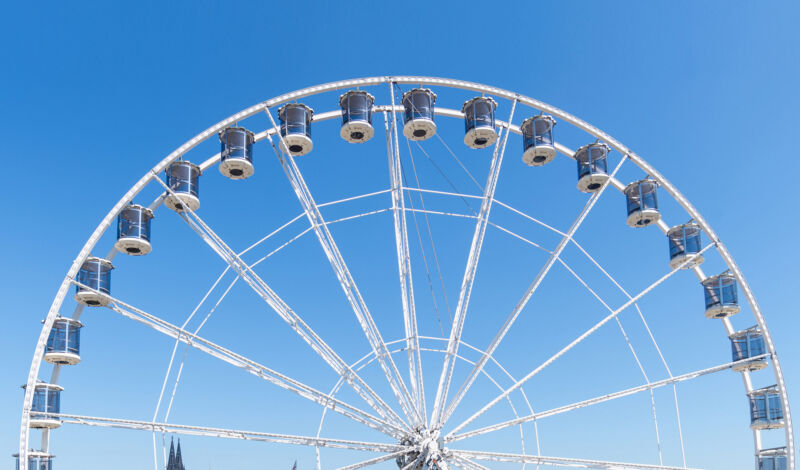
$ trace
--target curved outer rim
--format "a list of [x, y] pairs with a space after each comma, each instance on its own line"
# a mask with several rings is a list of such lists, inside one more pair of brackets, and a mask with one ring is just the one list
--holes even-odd
[[[474, 91], [519, 102], [571, 124], [606, 143], [612, 148], [628, 158], [666, 190], [689, 214], [716, 246], [718, 252], [736, 278], [761, 329], [766, 346], [772, 358], [773, 368], [784, 411], [788, 470], [795, 470], [795, 455], [793, 429], [786, 385], [771, 335], [768, 330], [759, 306], [750, 287], [730, 253], [708, 223], [697, 210], [676, 187], [644, 159], [602, 130], [554, 106], [514, 92], [473, 82], [443, 78], [412, 76], [380, 76], [339, 81], [308, 87], [278, 96], [245, 109], [213, 125], [183, 144], [163, 159], [130, 188], [112, 208], [96, 228], [71, 265], [57, 293], [45, 320], [37, 343], [28, 377], [22, 412], [19, 448], [20, 470], [27, 470], [27, 459], [29, 443], [29, 424], [33, 395], [33, 386], [37, 381], [46, 343], [50, 330], [69, 289], [72, 280], [91, 251], [118, 214], [147, 184], [170, 164], [203, 141], [217, 134], [223, 129], [265, 110], [301, 98], [339, 89], [392, 83], [448, 87]], [[753, 390], [748, 377], [744, 377], [746, 392]], [[756, 453], [760, 450], [759, 437], [755, 436]]]

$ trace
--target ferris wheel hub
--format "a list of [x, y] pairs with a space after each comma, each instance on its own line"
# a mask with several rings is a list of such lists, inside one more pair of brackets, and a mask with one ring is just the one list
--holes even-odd
[[417, 464], [410, 468], [413, 470], [431, 470], [439, 468], [437, 462], [442, 461], [448, 452], [444, 445], [443, 437], [440, 430], [431, 430], [421, 427], [415, 430], [412, 434], [404, 438], [400, 442], [401, 445], [415, 448], [414, 450], [397, 458], [396, 462], [399, 468], [403, 469], [414, 462], [418, 460]]

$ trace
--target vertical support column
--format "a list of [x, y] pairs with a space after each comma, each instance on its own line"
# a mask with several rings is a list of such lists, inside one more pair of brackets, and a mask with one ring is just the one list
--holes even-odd
[[424, 424], [427, 416], [419, 341], [411, 266], [407, 232], [407, 223], [402, 178], [402, 169], [399, 150], [398, 128], [395, 107], [395, 96], [394, 83], [390, 83], [391, 109], [392, 122], [390, 135], [386, 112], [384, 112], [384, 119], [387, 132], [387, 145], [392, 192], [392, 207], [402, 300], [403, 311], [409, 362], [409, 373], [412, 390], [415, 395], [417, 409], [422, 419], [417, 425]]

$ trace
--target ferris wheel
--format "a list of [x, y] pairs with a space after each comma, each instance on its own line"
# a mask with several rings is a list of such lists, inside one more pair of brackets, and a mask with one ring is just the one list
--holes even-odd
[[[154, 469], [162, 467], [165, 453], [156, 436], [179, 434], [282, 444], [313, 449], [318, 468], [480, 469], [573, 467], [615, 469], [692, 469], [679, 408], [678, 387], [721, 374], [740, 373], [745, 390], [708, 391], [707, 396], [742, 394], [742, 415], [752, 431], [757, 470], [794, 470], [794, 444], [787, 392], [775, 348], [757, 300], [726, 247], [693, 205], [648, 162], [605, 132], [558, 108], [514, 92], [467, 81], [417, 76], [384, 76], [327, 83], [284, 94], [249, 107], [204, 130], [164, 158], [131, 187], [100, 222], [71, 265], [44, 321], [25, 386], [17, 464], [19, 470], [51, 470], [55, 456], [51, 437], [77, 426], [137, 430], [152, 439]], [[101, 321], [96, 312], [117, 316], [138, 330], [170, 343], [171, 353], [152, 417], [129, 416], [123, 406], [114, 417], [73, 412], [59, 379], [68, 371], [80, 376], [82, 326]], [[259, 380], [270, 392], [313, 407], [317, 420], [274, 429], [248, 429], [168, 421], [189, 350]], [[197, 242], [224, 267], [187, 315], [154, 311], [142, 305], [158, 305], [158, 294], [123, 297], [135, 279], [118, 275], [158, 253], [169, 237]], [[648, 420], [653, 451], [642, 458], [634, 437], [632, 459], [610, 459], [596, 447], [547, 443], [547, 427], [560, 418], [599, 419], [590, 411], [643, 397], [622, 421]], [[670, 369], [668, 348], [648, 322], [644, 302], [661, 289], [669, 291], [658, 302], [681, 298], [697, 305], [679, 321], [719, 323], [719, 336], [705, 339], [710, 348], [733, 351], [724, 361]], [[259, 314], [283, 325], [257, 334], [275, 337], [241, 353], [246, 330], [235, 344], [203, 336], [215, 311], [243, 291], [257, 299]], [[559, 388], [549, 382], [579, 349], [596, 362], [580, 376], [582, 385]], [[294, 370], [272, 365], [296, 353], [275, 345], [281, 337], [315, 360]], [[249, 215], [227, 240], [224, 211], [243, 207]], [[258, 182], [282, 198], [267, 212], [260, 192], [235, 192]], [[597, 251], [603, 246], [630, 248], [637, 262], [612, 259]], [[616, 375], [614, 353], [623, 350], [633, 367]], [[211, 209], [201, 210], [200, 182], [224, 189], [202, 199]], [[531, 322], [538, 304], [550, 309], [545, 326]], [[658, 419], [657, 408], [668, 408], [672, 426]], [[608, 329], [620, 337], [613, 347], [602, 333]], [[182, 228], [159, 231], [168, 218]], [[691, 292], [683, 287], [692, 274], [697, 278]], [[282, 210], [296, 210], [295, 216], [282, 220]], [[179, 285], [183, 278], [173, 274], [164, 278]], [[205, 202], [229, 196], [233, 203]]]

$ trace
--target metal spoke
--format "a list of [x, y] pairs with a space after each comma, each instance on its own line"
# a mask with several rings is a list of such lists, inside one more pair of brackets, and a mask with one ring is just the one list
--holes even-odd
[[[174, 364], [176, 353], [181, 342], [176, 339], [174, 345], [159, 395], [155, 410], [153, 414], [152, 422], [155, 423], [160, 409], [168, 381]], [[164, 416], [164, 422], [168, 421], [177, 391], [181, 378], [189, 348], [185, 345], [179, 365], [174, 384]], [[206, 300], [228, 272], [230, 268], [228, 265], [212, 285], [198, 304], [181, 326], [182, 329], [186, 328], [188, 324]], [[203, 327], [213, 314], [238, 280], [237, 276], [230, 284], [195, 330], [193, 334], [198, 334]], [[156, 439], [156, 432], [154, 431], [152, 435], [154, 458], [154, 469], [158, 470], [158, 461]], [[166, 444], [165, 435], [162, 433], [162, 452], [165, 463], [166, 461]]]
[[[517, 234], [493, 223], [489, 221], [489, 224], [508, 234], [520, 239], [525, 242], [543, 250], [550, 254], [556, 261], [564, 266], [610, 313], [614, 310], [595, 292], [561, 259], [553, 256], [554, 251], [549, 251]], [[628, 299], [632, 297], [621, 287], [578, 243], [572, 236], [575, 230], [571, 230], [566, 233], [556, 232], [561, 234], [564, 238], [577, 246], [616, 285], [624, 293]], [[619, 328], [645, 380], [650, 381], [635, 350], [618, 318], [615, 318]], [[661, 461], [661, 451], [660, 436], [655, 407], [654, 398], [651, 390], [651, 407], [653, 412], [653, 416], [659, 454], [659, 458]], [[670, 374], [669, 369], [648, 326], [638, 305], [639, 304], [633, 304], [637, 311], [658, 351], [662, 361]], [[410, 187], [406, 190], [430, 193], [436, 193], [449, 196], [459, 196], [459, 194], [413, 188]], [[473, 218], [478, 217], [469, 215], [432, 211], [423, 211], [427, 213], [450, 216]], [[616, 169], [612, 172], [612, 177], [616, 173], [620, 166], [618, 165]], [[422, 212], [421, 210], [409, 209], [405, 209], [409, 211]], [[673, 394], [676, 395], [677, 393], [673, 384]], [[509, 210], [520, 213], [514, 209], [509, 207]], [[492, 356], [488, 356], [483, 360], [487, 360]], [[495, 201], [499, 204], [501, 201]], [[678, 422], [680, 418], [678, 414]]]
[[533, 414], [460, 434], [451, 433], [444, 437], [445, 442], [453, 442], [484, 434], [528, 422], [537, 420], [624, 397], [644, 391], [652, 390], [669, 385], [722, 371], [728, 370], [737, 365], [755, 362], [770, 357], [769, 353], [738, 361], [724, 364], [676, 376], [608, 394], [545, 411]]
[[[376, 358], [372, 352], [369, 352], [353, 363], [351, 365], [352, 368], [358, 372], [374, 362]], [[327, 415], [328, 409], [322, 409], [320, 420], [317, 430], [317, 438], [321, 435], [324, 422]], [[329, 393], [334, 398], [343, 384], [343, 379], [340, 377]], [[388, 348], [397, 344], [406, 342], [406, 339], [400, 339], [386, 343]], [[317, 465], [317, 469], [321, 470], [321, 463], [319, 449], [316, 450]], [[403, 350], [404, 346], [400, 346], [390, 351], [391, 355]]]
[[[376, 360], [373, 353], [368, 353], [350, 366], [359, 371]], [[491, 359], [494, 365], [507, 377], [514, 382], [515, 378], [500, 364], [493, 357]], [[501, 386], [494, 377], [483, 369], [482, 374], [501, 391], [503, 390]], [[336, 396], [343, 383], [341, 377], [330, 391], [329, 396]], [[429, 347], [427, 348], [421, 347], [420, 351], [440, 353], [445, 353], [446, 349]], [[317, 431], [317, 438], [321, 433], [325, 417], [327, 413], [327, 409], [323, 409], [321, 419]], [[521, 424], [519, 427], [522, 451], [526, 452], [525, 447], [524, 430]], [[531, 405], [523, 389], [521, 394], [530, 413], [534, 413]], [[520, 417], [511, 399], [507, 397], [507, 401], [515, 417]], [[440, 338], [424, 336], [420, 336], [420, 339], [430, 340], [435, 341], [446, 342], [447, 338]], [[462, 346], [479, 354], [483, 354], [480, 350], [469, 344], [462, 342]], [[464, 361], [470, 365], [474, 365], [474, 362], [457, 354], [457, 359]], [[534, 427], [536, 434], [537, 452], [539, 452], [538, 428], [535, 422]], [[386, 344], [392, 347], [394, 344], [405, 343], [405, 339], [400, 339]], [[399, 346], [390, 352], [394, 354], [404, 350], [404, 346]], [[319, 452], [317, 450], [317, 468], [321, 470], [321, 465]]]
[[[185, 328], [225, 275], [232, 267], [227, 265], [220, 275], [206, 293], [181, 327]], [[240, 278], [236, 277], [231, 282], [199, 325], [193, 332], [197, 335], [207, 321]], [[238, 253], [239, 258], [301, 218], [305, 214], [301, 214], [259, 240], [246, 249]], [[180, 341], [176, 341], [162, 386], [153, 420], [155, 422], [175, 357]], [[253, 268], [295, 241], [312, 229], [308, 228], [296, 235], [250, 265]], [[181, 361], [177, 378], [165, 416], [165, 422], [168, 418], [181, 374], [186, 353]], [[389, 209], [382, 209], [326, 222], [330, 224], [387, 211]], [[349, 198], [320, 205], [320, 207], [339, 203], [388, 192], [390, 190], [384, 190], [378, 192]], [[55, 383], [57, 376], [51, 379], [51, 383]], [[54, 370], [54, 374], [58, 371], [58, 366]], [[83, 308], [83, 303], [77, 305]]]
[[[392, 190], [392, 206], [395, 236], [405, 329], [408, 347], [409, 373], [411, 386], [415, 394], [417, 409], [422, 418], [423, 423], [427, 414], [418, 333], [412, 273], [408, 241], [407, 225], [401, 168], [396, 113], [392, 112], [391, 135], [386, 113], [384, 113], [384, 120], [386, 131], [387, 148]], [[390, 84], [390, 93], [393, 109], [395, 102], [394, 87]]]
[[[300, 214], [269, 234], [263, 237], [246, 249], [238, 253], [240, 257], [257, 247], [301, 218], [305, 214]], [[227, 265], [220, 275], [206, 293], [181, 327], [185, 328], [225, 275], [232, 267]], [[212, 308], [193, 333], [198, 334], [207, 321], [240, 278], [236, 277], [231, 282]], [[174, 360], [180, 341], [176, 341], [162, 386], [153, 420], [155, 422]], [[296, 235], [250, 265], [253, 268], [295, 241], [312, 229], [308, 228]], [[391, 190], [384, 190], [377, 192], [334, 201], [320, 205], [320, 207], [332, 205], [388, 192]], [[185, 357], [185, 353], [180, 365], [178, 375], [165, 416], [165, 422], [168, 418], [169, 414], [181, 374]], [[382, 210], [372, 211], [327, 222], [331, 224], [381, 212], [388, 210], [383, 208]], [[51, 383], [55, 383], [57, 376], [51, 379]], [[54, 370], [54, 375], [58, 370], [58, 366]], [[82, 308], [84, 304], [77, 304]]]
[[[658, 355], [669, 377], [673, 377], [672, 373], [660, 348], [648, 324], [638, 303], [633, 303], [634, 307], [653, 344]], [[580, 250], [629, 300], [632, 296], [573, 238], [572, 243], [576, 245]], [[686, 464], [686, 456], [678, 401], [676, 384], [672, 384], [673, 393], [681, 452], [684, 467]], [[565, 267], [611, 312], [611, 309], [591, 288], [562, 261]], [[645, 380], [649, 380], [646, 375], [643, 368], [636, 355], [631, 344], [626, 335], [618, 318], [616, 320], [618, 324], [642, 372], [645, 376]], [[651, 400], [657, 437], [659, 432], [658, 427], [655, 409], [655, 400], [651, 389]], [[661, 451], [659, 442], [659, 455]]]
[[[610, 312], [614, 310], [573, 270], [561, 258], [556, 259], [569, 272]], [[632, 296], [604, 269], [586, 251], [574, 238], [570, 238], [571, 242], [577, 246], [606, 276], [629, 300]], [[634, 306], [654, 345], [658, 354], [670, 377], [672, 374], [660, 349], [648, 325], [638, 304], [634, 302]], [[642, 364], [619, 319], [615, 318], [622, 334], [645, 380], [649, 380]], [[681, 452], [685, 465], [685, 455], [682, 432], [680, 424], [680, 414], [678, 410], [677, 393], [675, 385], [673, 383], [673, 394], [675, 401], [676, 411], [681, 447]], [[656, 413], [654, 397], [651, 390], [651, 404], [653, 415], [660, 461], [661, 461], [661, 449], [659, 428]], [[531, 241], [498, 225], [489, 222], [491, 225], [506, 233], [548, 253], [552, 253]], [[509, 207], [512, 211], [523, 214], [515, 209]], [[445, 214], [449, 216], [458, 214]], [[500, 205], [500, 201], [495, 201]], [[700, 275], [701, 279], [705, 277]]]
[[[353, 389], [384, 419], [392, 419], [399, 425], [407, 427], [401, 418], [348, 366], [346, 362], [289, 307], [237, 254], [193, 211], [188, 208], [186, 212], [178, 213], [187, 223], [244, 281], [337, 373], [346, 379]], [[174, 192], [161, 180], [157, 179], [168, 192], [174, 196]]]
[[158, 423], [154, 422], [65, 414], [48, 414], [45, 416], [57, 418], [66, 423], [100, 427], [139, 430], [175, 434], [202, 436], [220, 438], [235, 439], [306, 446], [314, 446], [364, 451], [391, 452], [404, 451], [403, 445], [336, 439], [270, 433], [222, 428], [194, 426], [168, 423]]
[[473, 461], [454, 453], [453, 453], [447, 457], [465, 470], [489, 470], [489, 468], [479, 464]]
[[[648, 334], [667, 372], [669, 377], [673, 377], [672, 373], [638, 304], [634, 302], [634, 307]], [[645, 380], [649, 382], [649, 379], [640, 360], [619, 319], [615, 318], [621, 332], [624, 337]], [[675, 384], [673, 384], [673, 395], [675, 403], [677, 423], [678, 427], [679, 439], [681, 446], [681, 453], [685, 466], [685, 451], [684, 447], [680, 415], [677, 396], [677, 390]], [[596, 298], [602, 303], [607, 310], [612, 311], [611, 307], [593, 290], [565, 263], [561, 260], [559, 260], [570, 273]], [[623, 288], [574, 240], [572, 240], [592, 261], [620, 290], [627, 298], [631, 298], [630, 294]], [[661, 461], [661, 447], [659, 429], [656, 414], [655, 399], [651, 389], [651, 403], [658, 446], [659, 450], [659, 458]]]
[[[495, 366], [511, 381], [515, 383], [516, 379], [493, 357], [489, 358]], [[539, 437], [538, 424], [535, 420], [533, 423], [535, 437], [536, 441], [537, 453], [541, 453], [541, 445]], [[534, 410], [523, 388], [520, 393], [526, 406], [531, 414], [534, 414]], [[521, 450], [525, 452], [524, 428], [520, 424], [519, 428], [521, 441]], [[483, 351], [482, 351], [468, 343], [462, 342], [462, 345], [478, 354], [483, 354]], [[482, 372], [489, 380], [496, 384], [496, 382], [488, 372], [484, 369]], [[514, 413], [517, 417], [516, 411], [513, 406], [513, 401], [508, 397], [506, 398]], [[426, 337], [421, 337], [424, 339], [429, 339]], [[498, 385], [497, 385], [498, 389], [502, 388]]]
[[[560, 258], [556, 260], [610, 312], [614, 311], [571, 267]], [[622, 334], [645, 380], [649, 381], [648, 377], [622, 325], [618, 318], [615, 318]], [[643, 316], [638, 304], [633, 303], [658, 352], [661, 359], [668, 371], [669, 377], [673, 377], [658, 346]], [[498, 225], [490, 223], [493, 226], [506, 233], [548, 253], [552, 253], [531, 241]], [[683, 447], [683, 443], [682, 432], [680, 428], [680, 413], [678, 412], [677, 393], [674, 383], [673, 386], [673, 393], [675, 400], [676, 410], [682, 454], [685, 462], [685, 453]], [[654, 397], [651, 390], [651, 404], [653, 411], [654, 422], [659, 450], [659, 457], [661, 458], [659, 429], [655, 409], [655, 404]], [[627, 297], [632, 297], [623, 290]], [[578, 244], [573, 238], [572, 242]], [[520, 390], [524, 395], [524, 390]]]
[[442, 422], [446, 422], [456, 408], [478, 376], [480, 371], [485, 365], [488, 359], [496, 350], [525, 306], [536, 291], [574, 235], [580, 227], [608, 186], [610, 181], [620, 169], [628, 157], [624, 156], [620, 161], [612, 173], [609, 179], [605, 181], [600, 189], [591, 196], [555, 249], [527, 289], [522, 298], [514, 308], [499, 331], [495, 336], [486, 351], [486, 355], [482, 356], [456, 394], [442, 418]]
[[[650, 327], [645, 319], [642, 311], [638, 304], [634, 302], [634, 306], [641, 321], [668, 375], [672, 378], [672, 373]], [[630, 299], [631, 295], [619, 284], [616, 279], [607, 272], [574, 238], [572, 242], [626, 297]], [[677, 394], [677, 390], [673, 384], [673, 393], [681, 452], [682, 458], [685, 466], [686, 456]], [[697, 274], [701, 280], [705, 278], [705, 275]], [[694, 270], [699, 270], [699, 267], [695, 267]]]
[[[254, 249], [301, 218], [305, 214], [300, 214], [245, 249], [237, 254], [241, 256]], [[312, 229], [307, 228], [296, 235], [250, 265], [253, 268], [292, 243]], [[218, 306], [240, 278], [236, 277], [231, 282], [193, 334], [198, 334]], [[167, 422], [181, 376], [187, 349], [184, 354], [179, 366], [177, 376], [163, 421]], [[164, 382], [153, 419], [155, 423], [164, 391], [178, 345], [180, 341], [176, 340], [169, 366], [165, 375]], [[227, 266], [183, 325], [184, 329], [196, 312], [231, 267]], [[320, 207], [337, 204], [389, 192], [389, 189], [372, 193], [348, 198], [321, 204]], [[336, 223], [382, 212], [389, 209], [383, 209], [346, 217], [326, 222], [330, 224]], [[162, 440], [163, 451], [166, 452], [166, 443]], [[339, 377], [339, 384], [343, 383], [343, 378]], [[155, 445], [155, 432], [154, 434], [154, 447]]]
[[340, 467], [336, 470], [353, 470], [369, 466], [399, 457], [413, 451], [413, 448], [405, 448], [407, 449], [398, 451], [382, 456], [378, 457], [354, 464], [343, 467]]
[[[164, 421], [168, 421], [182, 373], [187, 351], [186, 349], [180, 362], [176, 378], [165, 414]], [[167, 369], [159, 398], [153, 418], [153, 422], [156, 421], [167, 382], [171, 371], [178, 345], [181, 342], [176, 340], [170, 361]], [[308, 228], [296, 235], [250, 265], [252, 269], [292, 243], [312, 229]], [[240, 278], [236, 277], [231, 282], [212, 308], [193, 333], [197, 334]], [[247, 252], [253, 249], [290, 225], [305, 214], [301, 214], [261, 239], [246, 249], [238, 253], [240, 257]], [[231, 268], [227, 265], [220, 276], [182, 326], [184, 329], [211, 292]], [[378, 213], [388, 211], [387, 208], [338, 219], [326, 222], [331, 224]], [[353, 197], [320, 205], [329, 205], [383, 193], [390, 191], [385, 190], [376, 193]], [[166, 443], [162, 436], [162, 450], [166, 456]], [[155, 444], [155, 432], [154, 434], [154, 446]]]
[[[498, 390], [502, 391], [503, 389], [494, 377], [484, 370], [481, 371], [485, 376]], [[506, 397], [509, 407], [516, 419], [520, 419], [519, 414], [510, 397]], [[524, 430], [520, 424], [519, 430], [520, 432], [520, 440], [522, 452], [526, 452], [524, 433]], [[470, 365], [474, 366], [474, 362], [458, 354], [454, 357], [463, 361]], [[447, 351], [441, 349], [427, 348], [422, 348], [422, 351], [438, 352], [443, 353]], [[523, 392], [523, 397], [532, 415], [534, 413], [527, 397]], [[499, 369], [508, 376], [512, 380], [514, 380], [503, 367], [495, 362]], [[537, 451], [539, 450], [538, 427], [535, 426], [537, 445]], [[469, 347], [471, 349], [479, 353], [482, 353], [475, 348]]]
[[[450, 434], [457, 432], [477, 418], [505, 397], [522, 386], [526, 382], [536, 375], [560, 357], [592, 334], [609, 321], [613, 319], [627, 308], [673, 275], [692, 260], [688, 260], [673, 269], [636, 295], [586, 331], [543, 363], [486, 405], [480, 410], [455, 428]], [[716, 244], [712, 243], [702, 249], [699, 253], [703, 253]]]
[[[463, 329], [466, 312], [468, 306], [487, 225], [489, 215], [493, 201], [502, 162], [510, 130], [506, 128], [504, 134], [495, 146], [494, 153], [475, 230], [454, 316], [453, 324], [438, 386], [431, 422], [435, 429], [441, 428], [442, 422], [442, 415], [455, 364], [453, 357], [457, 351]], [[508, 124], [512, 122], [517, 103], [516, 98], [512, 103]]]
[[[630, 339], [619, 318], [615, 317], [614, 319], [633, 357], [642, 376], [646, 383], [650, 384], [650, 379]], [[613, 309], [571, 268], [562, 260], [557, 260], [576, 278], [578, 282], [596, 298], [608, 312], [613, 312]], [[660, 432], [658, 424], [654, 394], [652, 388], [650, 391], [650, 398], [656, 436], [657, 447], [659, 458], [659, 463], [663, 464], [663, 460], [661, 444]], [[637, 310], [641, 313], [638, 307], [638, 304], [634, 304]], [[672, 377], [671, 372], [668, 376]]]
[[[507, 99], [515, 99], [542, 112], [552, 114], [558, 119], [609, 143], [614, 149], [624, 154], [630, 152], [623, 144], [599, 129], [566, 112], [540, 101], [509, 91], [476, 83], [442, 78], [391, 76], [380, 76], [317, 85], [285, 94], [260, 103], [225, 119], [205, 130], [169, 154], [153, 168], [158, 173], [198, 144], [215, 135], [221, 130], [258, 113], [292, 100], [340, 89], [389, 83], [404, 83], [434, 86], [442, 86], [484, 93]], [[28, 388], [23, 402], [19, 443], [20, 469], [26, 470], [28, 466], [30, 428], [29, 423], [34, 386], [38, 379], [48, 333], [64, 301], [69, 286], [86, 258], [96, 247], [97, 242], [110, 226], [120, 209], [132, 202], [152, 177], [146, 174], [115, 204], [94, 231], [75, 258], [57, 293], [48, 313], [37, 343], [27, 380]], [[658, 180], [661, 185], [698, 223], [711, 240], [716, 243], [720, 255], [737, 279], [743, 296], [747, 299], [756, 320], [763, 333], [766, 350], [772, 353], [774, 359], [772, 367], [780, 392], [786, 423], [787, 467], [794, 468], [795, 449], [789, 402], [781, 366], [774, 353], [775, 349], [761, 311], [747, 282], [725, 246], [720, 242], [713, 230], [692, 205], [675, 187], [638, 154], [630, 153], [630, 159], [647, 174]], [[748, 373], [744, 373], [745, 390], [752, 390], [752, 384]], [[203, 164], [204, 169], [215, 163], [220, 157], [216, 156]], [[731, 323], [727, 319], [722, 322], [729, 334], [732, 330]], [[756, 451], [761, 449], [760, 433], [756, 433]], [[325, 114], [325, 119], [339, 115], [337, 110]], [[58, 378], [59, 368], [53, 368], [54, 376]], [[447, 114], [455, 116], [457, 112]]]
[[[505, 397], [506, 400], [511, 411], [518, 420], [519, 415], [513, 401], [512, 402], [511, 397]], [[485, 371], [481, 371], [498, 390], [502, 391], [503, 387], [487, 372]], [[475, 365], [475, 363], [464, 357], [459, 354], [456, 354], [455, 358], [463, 361], [470, 365]], [[520, 428], [522, 451], [525, 452], [525, 436], [522, 432], [522, 428]], [[422, 348], [423, 351], [438, 352], [446, 352], [446, 350], [430, 348]], [[528, 401], [528, 397], [525, 397], [525, 402], [533, 415], [533, 413], [530, 404]], [[510, 376], [503, 367], [498, 364], [497, 365], [505, 374]], [[512, 376], [510, 380], [514, 380]], [[538, 439], [537, 444], [538, 446]]]
[[534, 464], [560, 466], [582, 468], [625, 470], [686, 470], [686, 467], [678, 467], [632, 463], [558, 457], [540, 456], [519, 454], [503, 453], [463, 450], [452, 450], [454, 455], [486, 461], [528, 463]]
[[372, 348], [378, 356], [380, 365], [407, 419], [417, 424], [422, 423], [422, 418], [413, 403], [409, 393], [393, 360], [388, 353], [385, 343], [337, 246], [295, 162], [290, 154], [283, 155], [288, 148], [278, 130], [279, 129], [269, 109], [265, 111], [279, 138], [281, 148], [276, 147], [270, 135], [269, 141], [284, 170], [333, 269], [364, 333]]
[[[646, 383], [650, 383], [649, 377], [632, 343], [619, 318], [615, 317], [614, 319], [617, 324], [620, 331]], [[652, 388], [650, 391], [650, 398], [656, 437], [657, 448], [659, 457], [659, 463], [663, 463], [662, 448], [654, 395]], [[559, 259], [559, 261], [578, 281], [582, 285], [610, 312], [614, 311], [586, 282], [565, 263]], [[641, 311], [638, 306], [638, 304], [634, 304], [634, 306], [641, 316]], [[678, 413], [678, 424], [680, 427], [680, 419]], [[673, 391], [676, 387], [673, 383]], [[671, 372], [668, 376], [672, 377]]]
[[[590, 133], [603, 140], [607, 140], [617, 150], [624, 153], [629, 151], [620, 143], [598, 129], [560, 110], [535, 100], [513, 93], [477, 84], [453, 80], [419, 77], [377, 77], [364, 79], [344, 81], [331, 84], [318, 85], [307, 89], [280, 96], [259, 104], [219, 123], [191, 140], [172, 153], [153, 169], [160, 171], [171, 162], [180, 157], [188, 150], [226, 126], [232, 125], [239, 120], [237, 117], [243, 118], [252, 115], [260, 110], [266, 110], [268, 114], [270, 107], [277, 106], [281, 102], [343, 87], [350, 87], [356, 85], [387, 83], [391, 85], [395, 83], [418, 83], [422, 84], [447, 86], [495, 94], [500, 97], [517, 100], [522, 103], [535, 107], [541, 111], [551, 113], [560, 119]], [[794, 464], [794, 449], [792, 433], [791, 418], [789, 411], [789, 405], [781, 369], [774, 354], [774, 347], [759, 308], [752, 296], [750, 289], [738, 268], [723, 245], [719, 241], [715, 234], [703, 219], [699, 217], [698, 222], [709, 237], [717, 246], [723, 260], [731, 269], [740, 283], [743, 294], [749, 302], [757, 322], [763, 331], [766, 348], [775, 359], [774, 370], [777, 382], [781, 392], [781, 398], [786, 416], [786, 436], [788, 448], [788, 465], [793, 468]], [[28, 379], [30, 389], [30, 384], [36, 382], [40, 366], [35, 364], [37, 360], [41, 360], [41, 352], [46, 334], [53, 322], [53, 317], [58, 309], [61, 308], [64, 297], [65, 286], [73, 280], [80, 265], [95, 245], [99, 237], [108, 227], [110, 222], [115, 216], [114, 212], [124, 205], [132, 202], [132, 198], [138, 193], [145, 179], [140, 180], [114, 207], [110, 213], [105, 217], [76, 258], [60, 289], [44, 323], [43, 333], [41, 333], [36, 352], [34, 354], [34, 363], [31, 367]], [[631, 153], [630, 158], [640, 168], [663, 184], [668, 193], [695, 218], [699, 216], [693, 206], [667, 181], [656, 171], [651, 171], [652, 167], [638, 155]], [[440, 387], [437, 391], [436, 413], [439, 417], [439, 427], [451, 417], [458, 403], [463, 403], [463, 396], [456, 395], [456, 399], [449, 403], [446, 396], [449, 392], [450, 385], [449, 380], [452, 376], [452, 364], [447, 386], [442, 393], [445, 397], [441, 404], [438, 401], [438, 394], [441, 390], [441, 377], [439, 382]], [[20, 448], [21, 468], [25, 470], [27, 466], [28, 439], [29, 429], [28, 416], [30, 412], [30, 404], [31, 400], [30, 393], [26, 393], [26, 397], [23, 403], [22, 418], [22, 432], [20, 438]], [[419, 413], [419, 398], [421, 394], [424, 400], [424, 394], [420, 393], [419, 389], [413, 389], [415, 377], [412, 373], [412, 390], [414, 398], [408, 396], [408, 400], [417, 399], [416, 408]], [[752, 382], [748, 373], [742, 373], [746, 390], [752, 390]], [[219, 154], [203, 163], [203, 170], [219, 161]], [[393, 419], [400, 419], [396, 412], [389, 413], [390, 409], [387, 404], [387, 409], [381, 410]], [[324, 119], [328, 119], [334, 116], [339, 116], [338, 110], [324, 113]], [[726, 319], [722, 322], [729, 334], [733, 331], [730, 321]], [[56, 382], [61, 369], [57, 366], [53, 368], [53, 382]], [[756, 451], [761, 449], [760, 433], [756, 431]], [[277, 125], [273, 128], [261, 133], [267, 136], [270, 132], [278, 134]], [[677, 395], [675, 383], [671, 384], [675, 395], [676, 414], [677, 412]], [[680, 418], [678, 414], [678, 430], [681, 435], [681, 447], [683, 447], [682, 432], [680, 428]], [[43, 447], [46, 447], [47, 432], [43, 432]], [[634, 306], [638, 309], [635, 299], [628, 295]], [[636, 359], [636, 354], [626, 336], [628, 344]], [[653, 342], [661, 357], [661, 351], [653, 338]], [[455, 116], [457, 111], [448, 110], [449, 115]], [[619, 323], [621, 317], [614, 315], [614, 320]], [[522, 390], [523, 385], [515, 383], [515, 387]], [[652, 336], [649, 328], [642, 318], [648, 333]], [[399, 374], [395, 377], [402, 383], [403, 379]], [[668, 226], [662, 222], [659, 226], [663, 229]], [[619, 325], [624, 337], [626, 335], [621, 324]], [[441, 137], [437, 135], [438, 139], [447, 147]], [[398, 425], [400, 429], [407, 425], [403, 423]], [[456, 157], [448, 146], [447, 150]], [[312, 221], [312, 228], [316, 230], [316, 227]], [[405, 220], [405, 208], [402, 212]], [[377, 360], [382, 360], [382, 356], [378, 356]], [[619, 314], [618, 310], [611, 313]], [[115, 254], [113, 250], [109, 257]], [[485, 355], [491, 358], [491, 353]], [[463, 167], [463, 163], [456, 161]], [[695, 269], [695, 273], [702, 272]], [[529, 380], [528, 376], [522, 380]], [[465, 389], [463, 394], [469, 393]], [[556, 254], [557, 261], [561, 262]], [[645, 370], [641, 367], [643, 375]], [[403, 405], [402, 399], [398, 399], [401, 403]], [[556, 360], [555, 355], [551, 360]], [[377, 108], [389, 108], [380, 106]], [[397, 208], [393, 212], [398, 213]], [[556, 355], [564, 353], [564, 350]], [[544, 363], [541, 367], [547, 367]], [[667, 367], [671, 379], [671, 373]], [[421, 387], [421, 381], [417, 381]], [[169, 407], [166, 414], [169, 415]], [[567, 348], [573, 347], [570, 344]], [[395, 108], [394, 103], [391, 108]], [[641, 310], [639, 316], [642, 317]], [[458, 393], [461, 394], [461, 388]]]
[[144, 311], [113, 297], [109, 296], [80, 283], [73, 281], [75, 285], [100, 295], [104, 295], [109, 301], [108, 308], [125, 317], [145, 325], [157, 331], [263, 379], [279, 387], [297, 394], [302, 397], [338, 412], [343, 415], [379, 431], [398, 438], [404, 435], [405, 431], [397, 426], [363, 411], [263, 365], [170, 323], [157, 316]]

